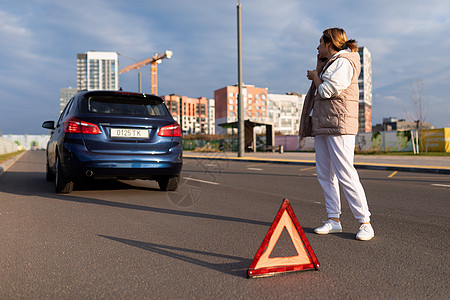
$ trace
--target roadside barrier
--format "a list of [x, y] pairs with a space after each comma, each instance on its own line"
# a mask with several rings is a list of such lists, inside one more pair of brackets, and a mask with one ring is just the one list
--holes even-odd
[[0, 155], [14, 152], [18, 150], [18, 147], [16, 143], [0, 138]]

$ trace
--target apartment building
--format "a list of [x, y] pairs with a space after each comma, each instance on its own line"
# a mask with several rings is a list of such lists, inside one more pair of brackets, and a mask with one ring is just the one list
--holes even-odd
[[174, 118], [181, 126], [184, 134], [214, 134], [215, 130], [214, 126], [215, 122], [215, 109], [214, 100], [203, 97], [197, 98], [191, 98], [189, 97], [173, 94], [161, 96], [169, 110]]
[[[217, 134], [224, 134], [225, 130], [220, 127], [219, 124], [238, 122], [238, 88], [237, 84], [232, 86], [227, 86], [214, 91], [216, 125], [215, 129]], [[256, 87], [253, 85], [244, 85], [242, 91], [242, 97], [244, 104], [244, 119], [257, 123], [269, 123], [268, 110], [268, 89]], [[256, 133], [261, 133], [262, 128], [255, 128]]]
[[371, 54], [369, 50], [365, 47], [359, 47], [358, 50], [361, 60], [361, 71], [360, 75], [358, 79], [359, 89], [359, 128], [358, 132], [372, 132], [372, 73]]
[[77, 54], [77, 87], [78, 91], [85, 90], [119, 90], [119, 76], [118, 54], [114, 52], [89, 51], [82, 54]]
[[69, 88], [64, 88], [60, 89], [60, 112], [61, 114], [66, 105], [69, 101], [78, 91], [76, 88], [68, 87]]
[[306, 94], [290, 93], [287, 94], [268, 94], [268, 114], [269, 122], [273, 124], [275, 133], [280, 133], [284, 135], [293, 135], [298, 134], [300, 122], [301, 114]]

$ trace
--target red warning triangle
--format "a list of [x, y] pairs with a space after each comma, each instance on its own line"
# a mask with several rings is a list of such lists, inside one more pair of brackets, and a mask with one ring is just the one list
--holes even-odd
[[[269, 230], [255, 256], [248, 270], [248, 277], [256, 277], [271, 276], [279, 273], [292, 272], [313, 269], [319, 270], [319, 263], [310, 244], [293, 211], [288, 199], [284, 199], [282, 204]], [[270, 256], [284, 228], [286, 229], [290, 236], [297, 252], [297, 256], [285, 257], [275, 257], [271, 258]]]

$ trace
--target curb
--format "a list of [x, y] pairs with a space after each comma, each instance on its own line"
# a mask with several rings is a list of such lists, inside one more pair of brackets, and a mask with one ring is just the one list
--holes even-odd
[[[425, 166], [403, 165], [388, 164], [368, 163], [359, 163], [354, 163], [355, 168], [359, 169], [382, 170], [394, 171], [413, 172], [423, 173], [446, 174], [450, 174], [450, 167]], [[309, 166], [315, 166], [315, 161], [311, 160], [298, 160], [276, 159], [268, 159], [245, 157], [225, 157], [203, 156], [197, 156], [183, 155], [183, 158], [190, 159], [218, 160], [229, 161], [235, 161], [252, 162], [265, 163], [288, 164], [300, 165]]]
[[28, 151], [25, 151], [20, 154], [15, 156], [4, 162], [0, 164], [0, 176], [5, 172], [18, 160]]

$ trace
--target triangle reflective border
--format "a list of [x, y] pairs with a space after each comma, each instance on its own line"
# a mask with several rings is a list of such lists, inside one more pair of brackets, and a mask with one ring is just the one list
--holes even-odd
[[[270, 228], [256, 254], [248, 270], [248, 277], [253, 278], [271, 276], [282, 273], [314, 269], [318, 270], [320, 265], [309, 242], [294, 213], [288, 199], [284, 199], [282, 204]], [[270, 256], [284, 228], [285, 228], [289, 234], [298, 255], [287, 257], [275, 257], [271, 258]]]

